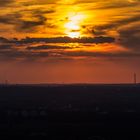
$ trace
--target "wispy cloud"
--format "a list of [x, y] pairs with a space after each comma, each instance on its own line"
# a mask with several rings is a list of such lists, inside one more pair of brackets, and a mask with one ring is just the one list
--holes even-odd
[[[1, 57], [14, 58], [39, 58], [39, 56], [44, 57], [60, 57], [64, 56], [69, 57], [93, 57], [139, 57], [140, 46], [139, 48], [140, 40], [139, 38], [140, 34], [139, 26], [140, 20], [140, 0], [105, 0], [107, 1], [101, 0], [70, 0], [72, 1], [64, 0], [39, 0], [41, 1], [35, 0], [0, 0], [0, 6], [2, 11], [0, 14], [0, 36], [2, 36], [0, 39], [0, 45]], [[81, 38], [71, 38], [66, 36], [65, 30], [69, 30], [69, 32], [80, 32], [82, 36]], [[100, 44], [108, 44], [108, 46], [112, 46], [112, 43], [115, 47], [108, 51], [108, 48], [101, 49]], [[74, 16], [79, 18], [78, 21], [79, 25], [77, 30], [72, 28], [77, 28], [77, 26], [71, 22], [78, 23], [73, 20], [78, 20]], [[70, 29], [66, 29], [65, 24], [70, 21]], [[99, 48], [97, 50], [93, 49], [95, 45], [99, 45]], [[71, 45], [69, 44], [77, 44], [80, 46], [79, 48]], [[116, 51], [120, 47], [124, 50]], [[16, 39], [6, 39], [8, 38], [18, 38]], [[92, 47], [87, 48], [88, 45]], [[81, 50], [75, 50], [77, 49], [83, 49]], [[26, 36], [30, 36], [26, 38]]]

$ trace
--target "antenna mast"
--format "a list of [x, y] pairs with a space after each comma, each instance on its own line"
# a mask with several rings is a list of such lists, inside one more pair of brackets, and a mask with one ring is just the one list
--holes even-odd
[[137, 76], [135, 72], [134, 75], [134, 84], [137, 84]]

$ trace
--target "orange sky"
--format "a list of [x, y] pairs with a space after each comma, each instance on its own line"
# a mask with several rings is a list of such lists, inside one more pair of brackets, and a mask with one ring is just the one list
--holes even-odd
[[140, 0], [89, 0], [46, 0], [0, 0], [0, 6], [1, 10], [0, 15], [0, 82], [4, 82], [6, 78], [12, 83], [88, 83], [116, 83], [133, 82], [133, 73], [136, 72], [139, 80], [140, 62], [140, 31], [139, 27], [140, 23]]

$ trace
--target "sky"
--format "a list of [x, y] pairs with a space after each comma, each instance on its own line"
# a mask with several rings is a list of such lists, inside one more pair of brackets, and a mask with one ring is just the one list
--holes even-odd
[[140, 0], [73, 0], [0, 0], [0, 83], [4, 83], [7, 79], [11, 83], [68, 83], [133, 83], [133, 76], [135, 72], [137, 75], [137, 81], [140, 82], [140, 6]]

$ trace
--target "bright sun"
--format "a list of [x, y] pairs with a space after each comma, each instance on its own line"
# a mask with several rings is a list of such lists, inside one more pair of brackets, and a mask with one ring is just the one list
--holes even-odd
[[76, 38], [80, 37], [80, 27], [77, 22], [78, 21], [71, 21], [65, 24], [66, 32], [67, 36], [71, 37], [72, 38]]
[[69, 21], [66, 23], [65, 24], [65, 28], [66, 30], [65, 31], [66, 35], [72, 38], [79, 38], [81, 34], [80, 29], [82, 28], [80, 26], [82, 18], [83, 18], [83, 15], [72, 15], [69, 17]]
[[71, 38], [79, 38], [80, 36], [80, 32], [69, 32], [67, 35]]

